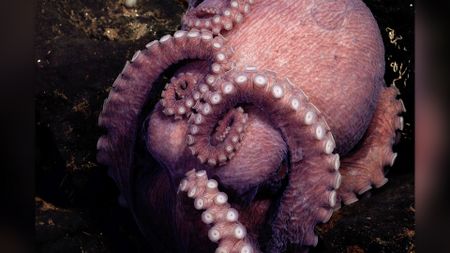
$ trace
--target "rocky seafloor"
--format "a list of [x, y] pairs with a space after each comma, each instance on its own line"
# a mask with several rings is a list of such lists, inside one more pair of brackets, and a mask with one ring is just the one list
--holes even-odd
[[[147, 43], [179, 28], [181, 17], [186, 8], [186, 0], [140, 0], [135, 8], [127, 8], [122, 0], [39, 0], [36, 8], [35, 51], [34, 61], [36, 74], [35, 87], [36, 123], [36, 252], [146, 252], [145, 244], [128, 211], [117, 204], [118, 191], [113, 182], [107, 175], [106, 169], [96, 163], [96, 141], [102, 132], [97, 126], [97, 118], [114, 80], [123, 67], [126, 60]], [[352, 206], [345, 206], [336, 212], [328, 223], [316, 227], [321, 242], [311, 252], [415, 252], [414, 157], [414, 82], [413, 77], [414, 55], [414, 7], [412, 1], [393, 1], [365, 0], [378, 22], [386, 47], [386, 82], [398, 86], [408, 111], [405, 116], [405, 128], [395, 149], [400, 154], [395, 165], [388, 173], [389, 183], [382, 188], [368, 193]]]

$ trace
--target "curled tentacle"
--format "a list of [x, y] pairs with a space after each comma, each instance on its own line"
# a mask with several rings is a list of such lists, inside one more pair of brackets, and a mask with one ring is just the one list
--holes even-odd
[[[289, 243], [305, 246], [314, 245], [318, 242], [313, 230], [315, 225], [319, 222], [326, 222], [329, 218], [336, 203], [336, 191], [341, 181], [338, 169], [340, 165], [338, 155], [332, 153], [335, 147], [334, 139], [326, 122], [319, 111], [308, 99], [301, 90], [290, 84], [288, 80], [279, 80], [275, 75], [250, 69], [241, 71], [231, 71], [213, 85], [221, 95], [220, 102], [215, 102], [215, 92], [207, 93], [205, 99], [212, 107], [206, 112], [201, 112], [197, 115], [198, 119], [191, 122], [191, 135], [198, 140], [212, 141], [209, 137], [214, 130], [215, 122], [229, 109], [243, 103], [252, 103], [261, 108], [270, 119], [275, 128], [279, 129], [288, 145], [289, 151], [290, 168], [288, 173], [289, 183], [281, 198], [277, 213], [272, 224], [273, 236], [268, 246], [269, 250], [282, 251]], [[213, 146], [211, 142], [205, 147]]]
[[171, 78], [171, 82], [166, 85], [165, 90], [161, 93], [162, 98], [161, 102], [164, 107], [163, 114], [170, 115], [174, 115], [176, 119], [180, 119], [185, 116], [189, 116], [191, 112], [191, 108], [195, 105], [195, 99], [193, 95], [197, 83], [201, 77], [197, 75], [192, 74], [190, 71], [186, 73], [181, 73], [176, 77]]
[[216, 250], [217, 253], [224, 253], [233, 252], [250, 253], [254, 252], [255, 247], [250, 242], [247, 235], [246, 228], [238, 221], [239, 215], [236, 209], [232, 208], [228, 202], [228, 198], [226, 194], [218, 191], [218, 182], [213, 179], [208, 179], [206, 171], [196, 171], [194, 169], [186, 173], [186, 178], [181, 181], [179, 188], [180, 191], [187, 192], [187, 196], [194, 199], [194, 207], [198, 210], [205, 210], [201, 216], [201, 220], [206, 224], [211, 226], [208, 235], [209, 239], [214, 242], [218, 242], [219, 246]]
[[201, 3], [189, 9], [183, 18], [183, 24], [189, 28], [193, 28], [211, 30], [214, 34], [218, 34], [223, 30], [229, 31], [238, 24], [243, 22], [244, 18], [250, 11], [251, 6], [254, 2], [254, 0], [233, 0], [229, 1], [219, 0], [206, 0]]
[[[233, 136], [234, 135], [239, 135], [243, 134], [245, 124], [244, 124], [247, 117], [247, 116], [248, 115], [244, 114], [244, 110], [240, 107], [238, 108], [233, 110], [227, 113], [224, 118], [220, 121], [219, 121], [214, 138], [212, 140], [213, 144], [218, 142], [223, 142], [227, 137], [229, 135]], [[232, 128], [232, 127], [234, 123], [238, 124], [238, 125], [235, 129], [235, 133]]]
[[100, 163], [108, 166], [110, 174], [117, 182], [128, 201], [130, 189], [130, 179], [134, 178], [132, 174], [133, 150], [138, 124], [139, 116], [144, 107], [153, 88], [155, 80], [170, 66], [186, 59], [214, 61], [223, 43], [221, 38], [214, 38], [211, 32], [205, 31], [193, 30], [189, 31], [178, 31], [171, 35], [165, 35], [160, 40], [156, 40], [147, 44], [145, 49], [138, 51], [126, 65], [113, 84], [112, 90], [105, 101], [98, 121], [99, 125], [107, 130], [107, 134], [99, 138], [97, 145], [98, 152], [97, 159]]
[[[206, 102], [198, 114], [193, 115], [192, 120], [195, 124], [190, 125], [187, 137], [187, 143], [193, 155], [196, 155], [200, 162], [203, 163], [207, 162], [210, 166], [222, 165], [226, 163], [226, 161], [231, 159], [239, 148], [240, 143], [243, 138], [248, 116], [247, 115], [242, 108], [235, 108], [226, 113], [224, 117], [219, 121], [214, 131], [209, 134], [202, 134], [209, 130], [207, 128], [201, 127], [217, 123], [217, 118], [212, 119], [204, 124], [200, 124], [203, 122], [203, 115], [208, 113], [207, 111], [211, 110], [211, 105]], [[219, 103], [221, 94], [216, 93], [212, 95], [210, 100], [212, 105]]]

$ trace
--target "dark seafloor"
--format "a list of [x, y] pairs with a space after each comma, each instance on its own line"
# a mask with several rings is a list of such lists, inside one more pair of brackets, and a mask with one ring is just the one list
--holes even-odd
[[[39, 0], [36, 8], [34, 61], [36, 74], [35, 85], [36, 131], [36, 222], [36, 252], [147, 252], [145, 244], [127, 210], [119, 206], [117, 200], [118, 191], [113, 182], [107, 175], [106, 169], [96, 163], [96, 141], [102, 132], [97, 126], [97, 119], [103, 103], [115, 78], [136, 50], [143, 48], [146, 43], [178, 29], [182, 14], [186, 8], [186, 0], [139, 0], [136, 8], [125, 8], [123, 0]], [[405, 116], [405, 128], [395, 149], [400, 155], [388, 174], [389, 182], [380, 189], [369, 192], [353, 205], [343, 207], [335, 213], [329, 223], [318, 226], [319, 245], [310, 252], [415, 252], [414, 153], [414, 2], [401, 0], [364, 0], [377, 20], [386, 46], [386, 82], [396, 84], [407, 109]]]

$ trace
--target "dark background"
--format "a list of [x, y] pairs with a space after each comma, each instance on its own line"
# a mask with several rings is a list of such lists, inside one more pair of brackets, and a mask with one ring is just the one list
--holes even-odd
[[[2, 217], [20, 217], [20, 219], [5, 218], [0, 230], [0, 246], [15, 252], [26, 245], [27, 240], [22, 239], [34, 234], [28, 223], [35, 225], [34, 248], [39, 252], [145, 252], [145, 245], [127, 211], [118, 206], [116, 198], [118, 193], [112, 181], [106, 174], [106, 169], [95, 163], [95, 144], [102, 132], [97, 126], [97, 118], [112, 83], [128, 59], [148, 42], [177, 29], [182, 14], [186, 7], [184, 2], [173, 0], [140, 1], [136, 9], [127, 9], [118, 1], [89, 1], [85, 0], [59, 1], [42, 0], [31, 6], [20, 6], [13, 16], [32, 17], [33, 22], [7, 23], [7, 32], [2, 43], [6, 44], [2, 70], [14, 77], [5, 79], [6, 84], [21, 83], [22, 79], [33, 79], [34, 87], [10, 85], [3, 89], [9, 93], [2, 94], [2, 106], [7, 112], [2, 117], [2, 121], [17, 123], [10, 127], [5, 125], [1, 132], [5, 144], [5, 167], [14, 168], [31, 167], [27, 170], [13, 170], [0, 178], [5, 186], [6, 198], [2, 203]], [[395, 81], [408, 110], [405, 116], [405, 129], [401, 136], [400, 144], [395, 147], [400, 156], [387, 176], [391, 181], [381, 189], [365, 195], [362, 200], [351, 206], [340, 209], [327, 224], [318, 227], [317, 231], [321, 240], [314, 252], [415, 252], [414, 155], [414, 28], [415, 4], [411, 1], [387, 1], [365, 0], [378, 22], [386, 47], [386, 81], [389, 85], [404, 71], [400, 80]], [[428, 25], [433, 29], [438, 16], [424, 8]], [[17, 60], [32, 55], [33, 65], [25, 67]], [[34, 28], [32, 36], [16, 32], [29, 25]], [[431, 94], [440, 99], [446, 89], [436, 88]], [[17, 102], [14, 95], [27, 95], [26, 103]], [[36, 197], [33, 201], [28, 195], [34, 188]], [[433, 54], [433, 59], [446, 58], [443, 54]], [[393, 68], [395, 64], [403, 66], [401, 70]], [[395, 34], [390, 39], [389, 32], [393, 30]], [[9, 133], [19, 132], [18, 137]], [[34, 201], [35, 210], [29, 205]], [[392, 39], [401, 37], [395, 43]], [[30, 41], [35, 45], [25, 45]]]

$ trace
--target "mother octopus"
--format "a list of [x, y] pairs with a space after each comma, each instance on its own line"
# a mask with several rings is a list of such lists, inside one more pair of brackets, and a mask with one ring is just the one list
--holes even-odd
[[403, 129], [403, 117], [397, 116], [405, 110], [397, 89], [384, 84], [384, 49], [378, 27], [368, 8], [359, 0], [191, 0], [181, 30], [146, 45], [145, 49], [137, 52], [116, 80], [99, 116], [99, 125], [108, 131], [97, 143], [99, 162], [106, 165], [122, 192], [121, 201], [127, 205], [149, 243], [152, 252], [304, 252], [319, 242], [313, 230], [318, 222], [327, 222], [340, 203], [350, 204], [358, 200], [357, 195], [386, 184], [383, 167], [394, 163], [397, 154], [392, 152], [396, 131]]

